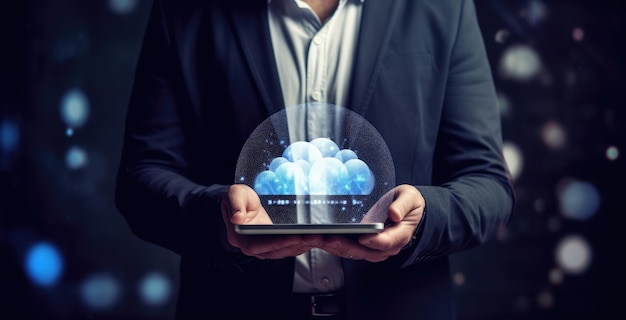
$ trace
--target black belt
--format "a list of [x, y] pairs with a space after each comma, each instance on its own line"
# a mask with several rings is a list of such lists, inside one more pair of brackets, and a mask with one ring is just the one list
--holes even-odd
[[344, 319], [346, 314], [346, 301], [344, 291], [339, 292], [310, 294], [308, 293], [293, 293], [292, 296], [294, 312], [303, 317], [333, 319]]

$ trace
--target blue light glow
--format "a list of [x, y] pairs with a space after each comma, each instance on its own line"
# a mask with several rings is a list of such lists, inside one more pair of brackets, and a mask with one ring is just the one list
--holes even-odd
[[339, 150], [339, 148], [336, 143], [331, 140], [332, 139], [322, 138], [316, 138], [310, 142], [310, 144], [316, 147], [321, 153], [323, 157], [334, 157], [337, 153]]
[[277, 167], [275, 171], [276, 177], [280, 182], [282, 187], [282, 194], [308, 194], [308, 186], [306, 178], [303, 169], [298, 165], [293, 162], [287, 162]]
[[282, 156], [289, 161], [293, 162], [297, 160], [303, 160], [308, 162], [312, 164], [321, 159], [323, 156], [320, 150], [314, 145], [308, 142], [303, 141], [299, 141], [293, 143], [286, 148]]
[[600, 196], [598, 191], [591, 183], [580, 181], [568, 181], [562, 189], [559, 196], [562, 214], [566, 217], [579, 220], [586, 220], [592, 217], [597, 211], [600, 205]]
[[335, 157], [342, 161], [344, 163], [348, 161], [348, 160], [357, 159], [358, 159], [358, 157], [355, 152], [349, 149], [342, 149], [335, 154]]
[[89, 104], [86, 96], [80, 89], [72, 89], [66, 93], [61, 102], [61, 116], [66, 125], [71, 128], [77, 128], [83, 126], [86, 122], [89, 115]]
[[71, 169], [79, 169], [85, 166], [87, 162], [87, 154], [82, 148], [73, 146], [69, 149], [66, 154], [65, 159], [67, 167]]
[[105, 274], [96, 274], [85, 280], [81, 288], [81, 296], [82, 300], [88, 307], [101, 310], [104, 309], [108, 309], [114, 306], [119, 299], [120, 293], [120, 287], [118, 283], [111, 275]]
[[275, 171], [278, 167], [279, 166], [284, 163], [289, 162], [289, 160], [288, 160], [283, 157], [277, 157], [272, 160], [269, 166], [269, 170], [271, 171]]
[[118, 14], [127, 14], [133, 11], [136, 7], [138, 3], [138, 0], [108, 0], [108, 4], [110, 9], [114, 12]]
[[17, 148], [19, 141], [19, 135], [18, 126], [14, 122], [6, 120], [0, 123], [0, 148], [4, 153], [8, 153], [13, 151]]
[[27, 254], [25, 262], [26, 273], [34, 284], [42, 286], [49, 286], [53, 285], [57, 282], [63, 271], [64, 264], [61, 255], [55, 246], [47, 242], [42, 242], [31, 247]]
[[309, 180], [310, 194], [319, 195], [330, 195], [353, 194], [361, 194], [359, 193], [349, 193], [347, 186], [350, 183], [348, 169], [340, 160], [334, 157], [325, 157], [313, 163], [309, 176]]
[[532, 25], [537, 25], [542, 22], [547, 18], [548, 14], [548, 9], [546, 5], [542, 2], [537, 0], [534, 0], [529, 3], [524, 13], [524, 15], [528, 22]]
[[155, 306], [162, 305], [166, 302], [170, 296], [171, 291], [171, 287], [170, 282], [167, 277], [160, 273], [151, 273], [145, 276], [140, 283], [139, 288], [139, 293], [143, 301], [147, 304]]
[[254, 190], [261, 195], [367, 195], [374, 189], [374, 176], [368, 165], [363, 161], [359, 159], [354, 151], [347, 149], [340, 150], [336, 143], [327, 138], [316, 138], [310, 142], [300, 141], [294, 142], [285, 149], [281, 157], [274, 158], [270, 163], [269, 169], [259, 173], [255, 179]]

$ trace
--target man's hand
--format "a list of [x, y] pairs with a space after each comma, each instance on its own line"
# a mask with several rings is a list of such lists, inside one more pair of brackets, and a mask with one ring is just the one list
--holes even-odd
[[344, 236], [327, 236], [319, 247], [337, 256], [350, 259], [363, 259], [372, 262], [378, 262], [386, 260], [389, 257], [398, 254], [403, 246], [409, 242], [422, 217], [425, 205], [425, 202], [421, 194], [415, 187], [408, 185], [400, 185], [391, 190], [383, 199], [387, 196], [393, 196], [393, 200], [388, 208], [388, 217], [391, 224], [378, 234], [373, 234], [363, 235], [356, 239], [352, 239]]
[[239, 224], [273, 224], [270, 218], [262, 206], [259, 198], [255, 191], [247, 185], [239, 184], [235, 184], [230, 187], [228, 192], [223, 197], [221, 203], [221, 209], [224, 223], [226, 227], [228, 241], [233, 247], [238, 248], [246, 255], [256, 257], [260, 259], [277, 259], [299, 255], [320, 244], [321, 240], [320, 236], [309, 235], [305, 236], [291, 235], [265, 235], [255, 236], [238, 234], [234, 229], [234, 225]]

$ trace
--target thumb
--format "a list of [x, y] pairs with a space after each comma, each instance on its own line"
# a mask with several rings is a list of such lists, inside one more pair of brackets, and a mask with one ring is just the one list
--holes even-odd
[[394, 200], [389, 207], [389, 213], [388, 213], [390, 220], [397, 223], [404, 220], [407, 215], [414, 210], [419, 208], [423, 206], [421, 194], [415, 187], [408, 185], [401, 185], [396, 188]]
[[223, 200], [223, 202], [226, 213], [233, 224], [238, 224], [245, 223], [247, 210], [246, 207], [246, 197], [245, 190], [239, 186], [233, 185], [229, 189]]

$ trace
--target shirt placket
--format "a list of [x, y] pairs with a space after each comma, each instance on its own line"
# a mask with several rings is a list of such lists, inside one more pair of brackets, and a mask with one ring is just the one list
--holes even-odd
[[326, 42], [325, 28], [322, 28], [314, 35], [310, 43], [307, 56], [307, 98], [308, 102], [324, 102], [326, 98], [324, 86], [325, 82], [325, 72], [327, 65], [327, 60], [325, 56]]

